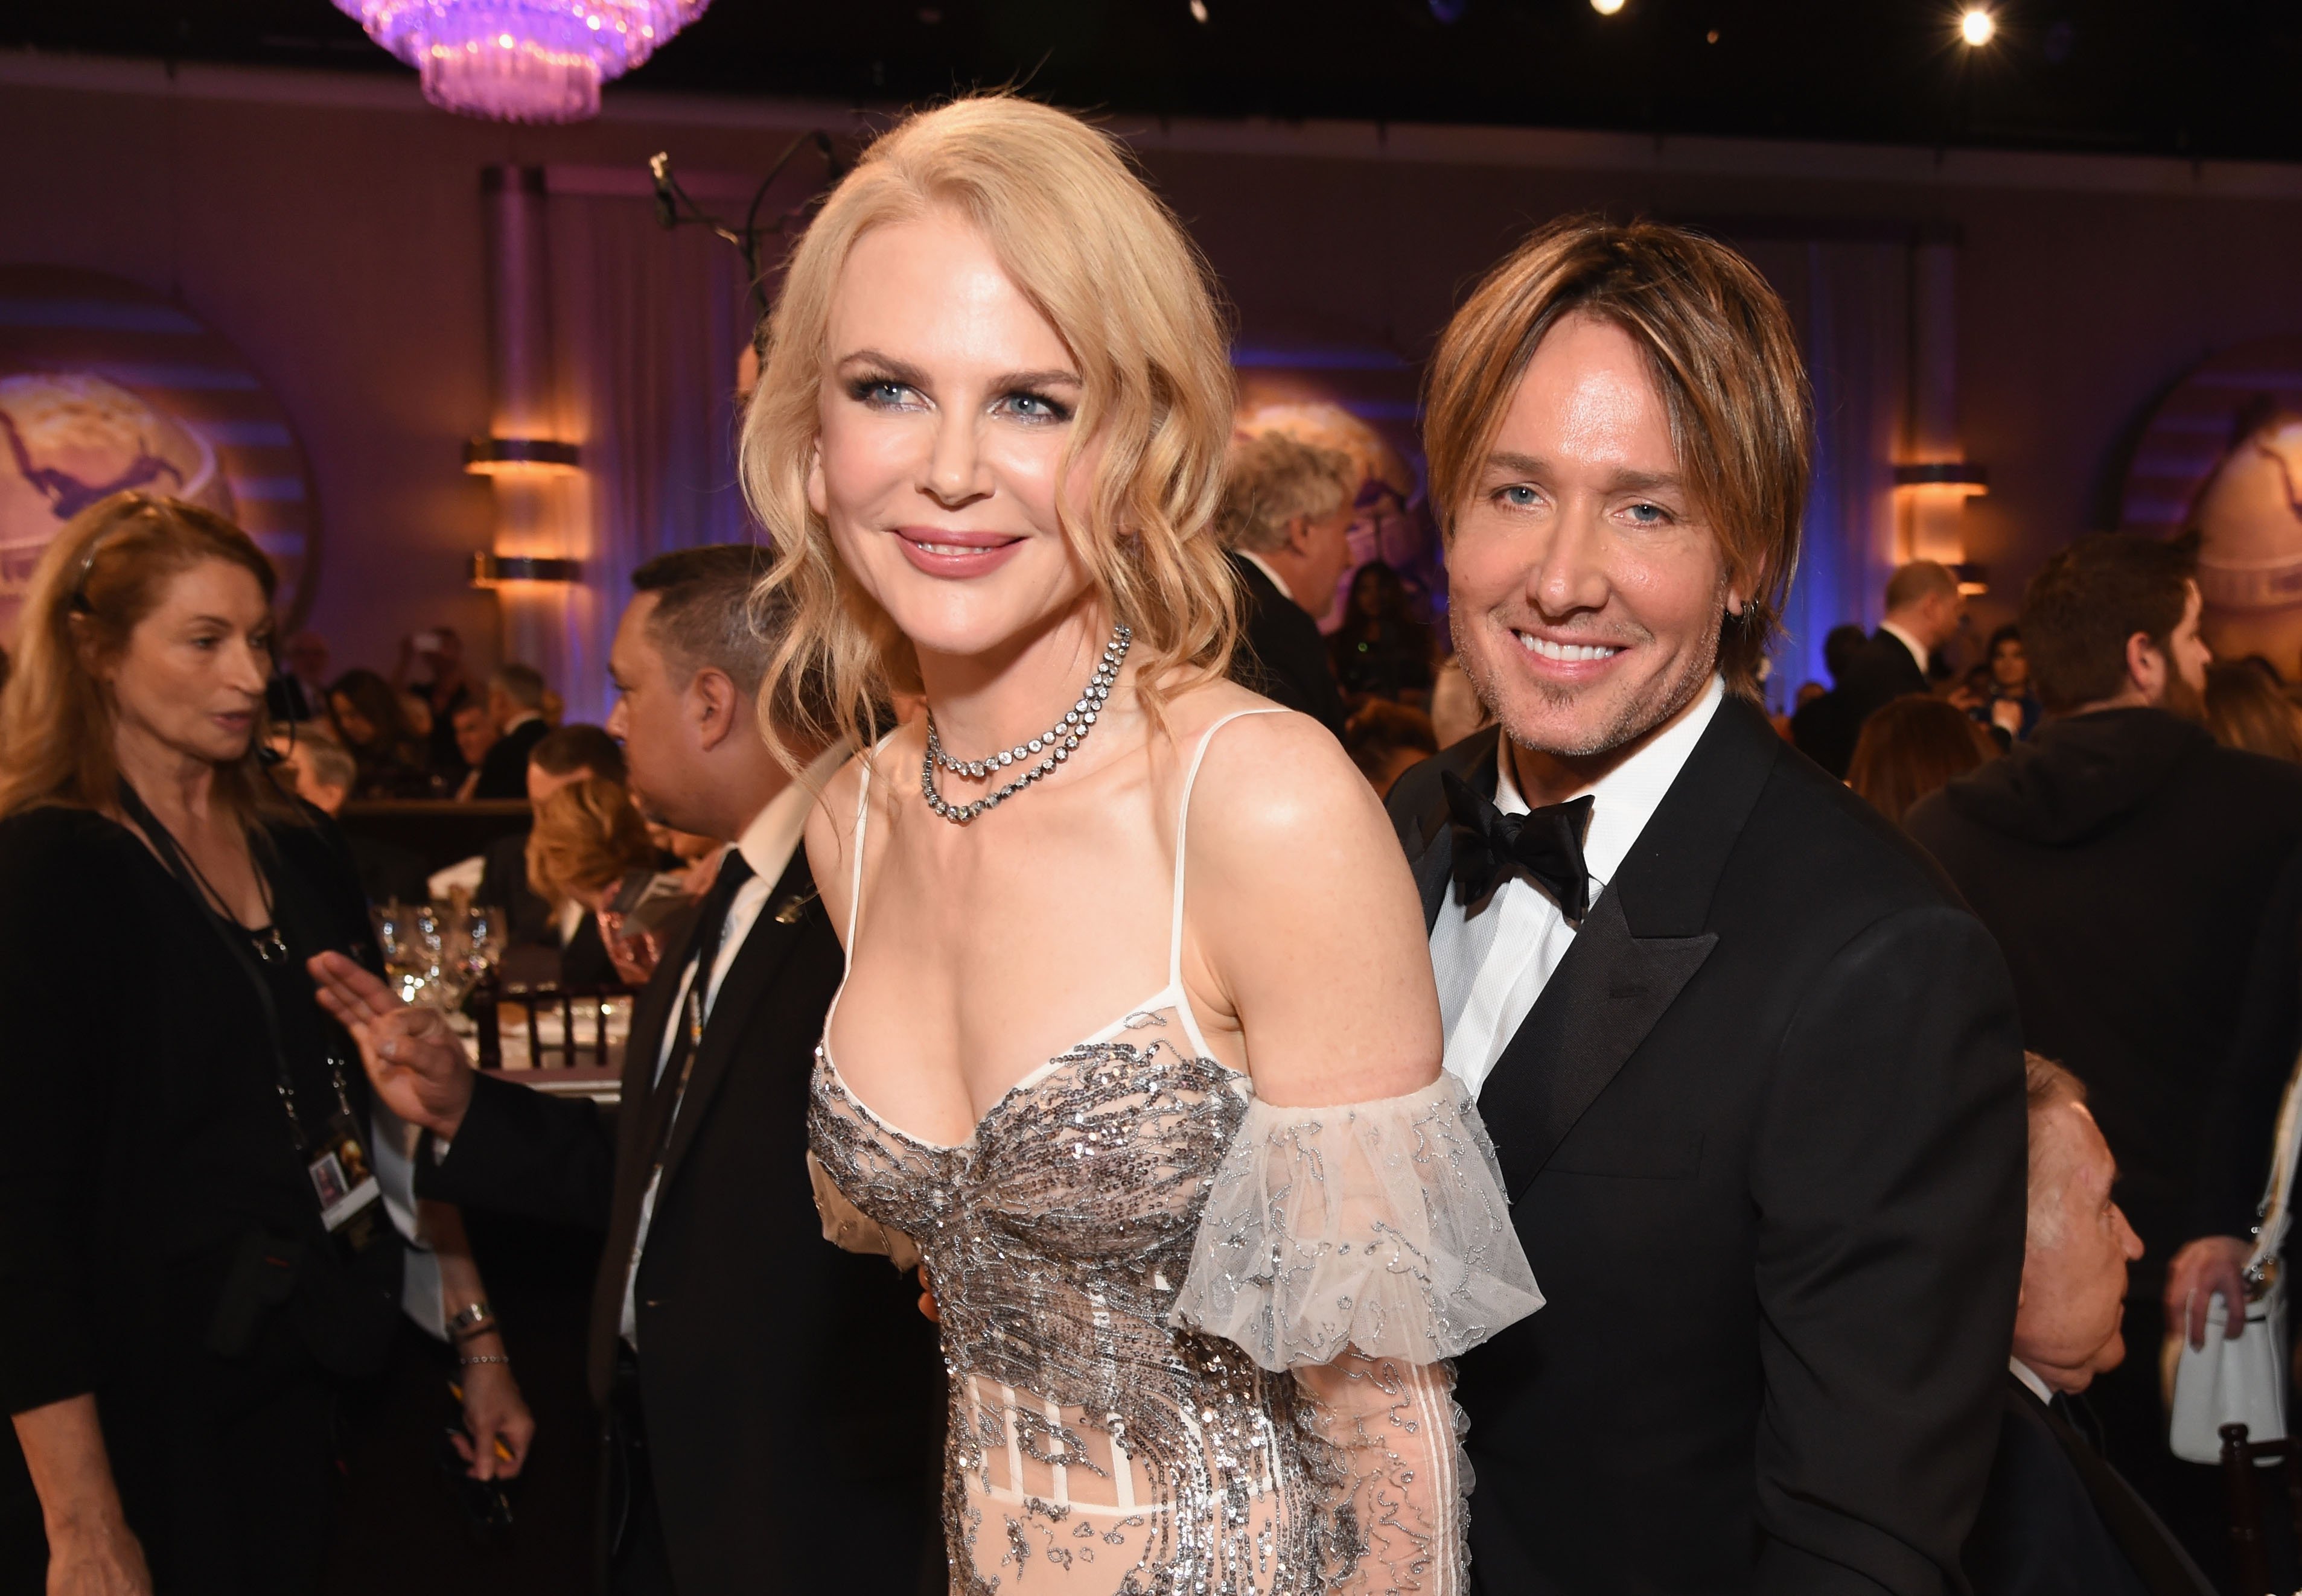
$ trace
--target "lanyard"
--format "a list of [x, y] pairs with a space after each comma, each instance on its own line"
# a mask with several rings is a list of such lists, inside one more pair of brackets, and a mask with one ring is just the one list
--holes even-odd
[[[275, 1088], [287, 1117], [290, 1137], [299, 1154], [309, 1155], [313, 1143], [296, 1105], [294, 1086], [279, 1014], [269, 979], [265, 974], [246, 928], [217, 909], [178, 843], [123, 776], [119, 782], [118, 795], [122, 810], [139, 826], [173, 878], [186, 889], [252, 983], [265, 1020], [275, 1077]], [[328, 1049], [327, 1063], [339, 1111], [347, 1121], [351, 1118], [345, 1064], [334, 1048]], [[264, 865], [256, 856], [255, 837], [251, 833], [251, 863], [262, 878]], [[273, 940], [280, 941], [276, 902]]]

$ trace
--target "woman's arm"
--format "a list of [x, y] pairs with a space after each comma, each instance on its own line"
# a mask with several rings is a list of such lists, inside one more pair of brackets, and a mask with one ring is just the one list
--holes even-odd
[[13, 1423], [41, 1507], [49, 1551], [47, 1596], [150, 1596], [153, 1587], [140, 1545], [126, 1523], [110, 1469], [93, 1395], [83, 1394], [14, 1415]]
[[1197, 1011], [1238, 1035], [1258, 1100], [1281, 1106], [1373, 1102], [1416, 1091], [1437, 1078], [1443, 1048], [1439, 1008], [1417, 894], [1391, 826], [1373, 790], [1323, 727], [1304, 716], [1260, 714], [1226, 725], [1207, 749], [1192, 798], [1188, 827], [1185, 971]]
[[1256, 1092], [1247, 1121], [1214, 1179], [1176, 1320], [1232, 1340], [1264, 1368], [1290, 1370], [1344, 1472], [1335, 1487], [1360, 1536], [1351, 1570], [1332, 1572], [1340, 1592], [1459, 1592], [1466, 1575], [1466, 1495], [1450, 1358], [1541, 1305], [1470, 1094], [1440, 1070], [1442, 1037], [1432, 969], [1413, 880], [1379, 802], [1323, 727], [1290, 715], [1240, 720], [1220, 734], [1202, 769], [1189, 827], [1186, 972], [1206, 1012], [1229, 1013]]
[[[466, 1437], [454, 1440], [473, 1476], [483, 1480], [515, 1477], [523, 1467], [534, 1432], [534, 1421], [514, 1379], [500, 1331], [491, 1329], [457, 1344]], [[457, 1207], [424, 1199], [417, 1204], [421, 1224], [440, 1264], [442, 1304], [449, 1320], [470, 1305], [487, 1302], [484, 1289]]]

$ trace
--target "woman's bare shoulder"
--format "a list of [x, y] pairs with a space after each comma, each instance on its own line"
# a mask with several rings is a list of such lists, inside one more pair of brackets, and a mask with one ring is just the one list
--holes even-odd
[[1196, 731], [1177, 730], [1187, 758], [1225, 717], [1244, 709], [1278, 712], [1239, 714], [1208, 738], [1190, 800], [1189, 831], [1194, 855], [1231, 859], [1258, 875], [1315, 856], [1323, 861], [1371, 850], [1377, 859], [1398, 853], [1390, 828], [1374, 790], [1326, 727], [1301, 713], [1281, 710], [1257, 695], [1238, 688], [1235, 703], [1212, 699]]

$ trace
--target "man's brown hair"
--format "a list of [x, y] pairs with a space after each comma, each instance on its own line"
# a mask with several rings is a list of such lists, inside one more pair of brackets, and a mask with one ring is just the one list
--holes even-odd
[[1642, 349], [1663, 401], [1687, 489], [1719, 541], [1732, 582], [1745, 596], [1743, 614], [1725, 618], [1718, 663], [1731, 689], [1755, 698], [1760, 664], [1797, 561], [1811, 448], [1811, 399], [1793, 327], [1778, 297], [1748, 262], [1721, 244], [1687, 231], [1645, 221], [1624, 225], [1575, 216], [1545, 225], [1485, 277], [1444, 332], [1426, 377], [1424, 432], [1432, 506], [1449, 540], [1516, 387], [1542, 338], [1567, 315], [1588, 315], [1617, 327]]
[[2185, 612], [2198, 563], [2195, 533], [2166, 542], [2128, 533], [2088, 533], [2051, 558], [2026, 590], [2019, 624], [2034, 693], [2048, 713], [2064, 713], [2117, 696], [2128, 684], [2127, 643], [2140, 633], [2163, 652]]

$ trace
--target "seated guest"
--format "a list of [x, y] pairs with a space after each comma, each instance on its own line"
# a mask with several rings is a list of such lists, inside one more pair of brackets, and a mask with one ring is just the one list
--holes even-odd
[[2207, 728], [2222, 745], [2302, 764], [2302, 709], [2289, 698], [2263, 667], [2250, 660], [2214, 663], [2207, 669], [2205, 702]]
[[1232, 673], [1239, 680], [1281, 704], [1313, 716], [1340, 738], [1347, 716], [1317, 623], [1332, 609], [1335, 589], [1349, 562], [1348, 531], [1354, 513], [1355, 475], [1349, 457], [1275, 432], [1237, 441], [1233, 447], [1216, 520], [1239, 589], [1241, 638]]
[[450, 719], [455, 748], [465, 771], [452, 794], [460, 802], [475, 797], [482, 763], [500, 735], [483, 706], [467, 703], [458, 708]]
[[597, 985], [620, 979], [603, 944], [600, 916], [616, 903], [633, 875], [642, 878], [628, 885], [643, 889], [659, 876], [657, 851], [644, 822], [626, 788], [617, 781], [590, 777], [560, 785], [537, 804], [536, 819], [524, 849], [529, 887], [551, 905], [561, 944], [559, 979], [564, 986]]
[[2116, 1162], [2085, 1104], [2085, 1088], [2068, 1071], [2034, 1054], [2026, 1056], [2029, 1135], [2027, 1246], [1997, 1449], [1985, 1500], [1961, 1558], [1977, 1596], [2209, 1596], [2208, 1582], [2158, 1517], [2086, 1437], [2071, 1399], [2128, 1356], [2121, 1331], [2129, 1261], [2141, 1256], [2144, 1247], [2112, 1197]]
[[[294, 794], [332, 819], [339, 814], [357, 779], [357, 762], [339, 743], [307, 733], [275, 743], [283, 756], [273, 773]], [[416, 903], [429, 896], [425, 873], [416, 855], [361, 832], [347, 833], [343, 838], [369, 903]]]
[[1897, 826], [1916, 802], [1998, 755], [2000, 749], [1988, 732], [1949, 702], [1926, 695], [1913, 695], [1891, 701], [1867, 720], [1857, 740], [1847, 777], [1849, 785]]
[[[472, 890], [475, 902], [504, 909], [509, 945], [558, 951], [562, 945], [550, 905], [529, 886], [525, 854], [525, 831], [500, 836], [482, 855], [455, 864], [432, 877], [433, 896], [444, 896], [455, 886]], [[623, 748], [601, 727], [580, 724], [555, 729], [535, 743], [524, 773], [525, 792], [532, 809], [570, 782], [596, 777], [621, 784], [626, 779]]]
[[356, 759], [359, 774], [350, 796], [357, 800], [419, 798], [432, 795], [424, 744], [409, 726], [397, 694], [382, 675], [357, 667], [340, 675], [330, 689], [329, 701], [336, 738]]
[[327, 718], [330, 710], [326, 685], [330, 651], [326, 641], [315, 633], [306, 629], [290, 634], [281, 644], [273, 676], [266, 689], [267, 712], [274, 723], [298, 723]]
[[[432, 712], [430, 769], [454, 782], [462, 778], [449, 723], [456, 710], [476, 701], [462, 667], [460, 636], [451, 628], [441, 627], [404, 638], [391, 678], [393, 686], [413, 692], [424, 699]], [[425, 674], [418, 680], [414, 676], [419, 662]]]
[[514, 662], [500, 666], [488, 681], [485, 710], [499, 735], [483, 757], [472, 796], [484, 800], [515, 799], [526, 795], [526, 766], [531, 751], [552, 728], [545, 716], [546, 687], [542, 675], [532, 667]]
[[1374, 698], [1427, 706], [1437, 644], [1431, 626], [1413, 613], [1407, 588], [1390, 566], [1378, 559], [1360, 567], [1352, 578], [1348, 612], [1340, 628], [1327, 640], [1333, 671], [1343, 693], [1353, 701]]
[[1345, 751], [1382, 798], [1399, 777], [1425, 758], [1436, 753], [1439, 746], [1430, 717], [1416, 708], [1374, 699], [1362, 705], [1347, 721], [1344, 737]]

